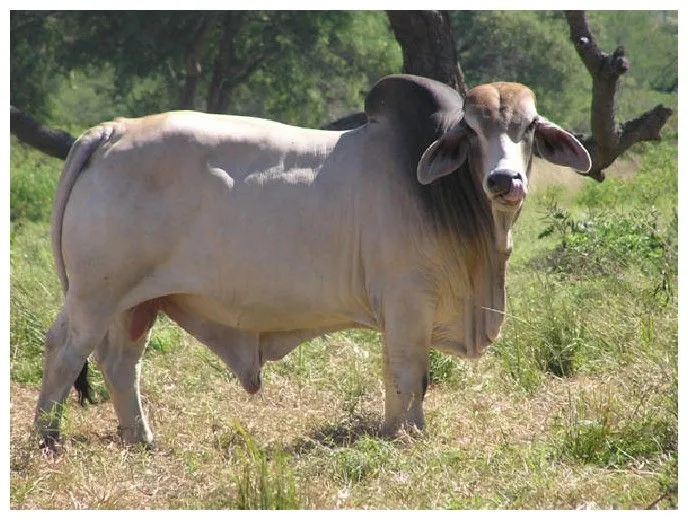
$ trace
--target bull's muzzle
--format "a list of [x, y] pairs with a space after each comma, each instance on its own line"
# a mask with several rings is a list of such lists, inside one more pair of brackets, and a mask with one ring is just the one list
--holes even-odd
[[527, 191], [524, 179], [521, 173], [510, 169], [493, 170], [486, 178], [485, 186], [486, 192], [490, 200], [507, 209], [515, 209], [519, 207], [523, 201]]

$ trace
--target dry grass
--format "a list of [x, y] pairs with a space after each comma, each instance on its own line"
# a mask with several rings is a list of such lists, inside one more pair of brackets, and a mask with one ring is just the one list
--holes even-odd
[[[561, 431], [555, 423], [571, 414], [571, 403], [581, 398], [590, 405], [613, 391], [616, 403], [637, 406], [633, 395], [641, 381], [630, 381], [624, 372], [601, 378], [547, 379], [538, 392], [530, 397], [512, 386], [492, 356], [464, 365], [460, 381], [432, 386], [426, 400], [427, 430], [416, 437], [389, 441], [377, 437], [384, 395], [376, 373], [366, 378], [355, 406], [346, 400], [337, 381], [352, 370], [346, 346], [326, 355], [330, 378], [305, 381], [272, 373], [260, 395], [247, 397], [237, 383], [207, 366], [199, 366], [197, 352], [204, 348], [192, 342], [184, 355], [154, 356], [145, 364], [143, 389], [158, 441], [154, 452], [122, 447], [117, 439], [115, 418], [109, 402], [83, 409], [72, 405], [66, 422], [64, 451], [54, 459], [43, 457], [29, 433], [37, 390], [11, 383], [11, 508], [69, 509], [236, 508], [237, 482], [247, 470], [255, 483], [259, 471], [247, 455], [247, 443], [253, 443], [268, 462], [268, 471], [284, 471], [283, 483], [292, 484], [298, 507], [307, 508], [580, 508], [644, 508], [663, 493], [657, 470], [650, 467], [603, 468], [564, 459], [556, 453]], [[379, 372], [373, 351], [369, 354], [368, 372]], [[270, 466], [281, 457], [284, 462], [280, 467]], [[630, 410], [619, 410], [624, 417]]]
[[[589, 181], [584, 176], [572, 174], [571, 169], [563, 166], [558, 166], [538, 158], [534, 156], [530, 180], [531, 188], [534, 193], [540, 192], [549, 186], [560, 186], [566, 189], [569, 194], [573, 195]], [[632, 176], [642, 162], [641, 158], [631, 153], [628, 153], [617, 159], [609, 168], [605, 169], [605, 174], [608, 179], [624, 179]]]

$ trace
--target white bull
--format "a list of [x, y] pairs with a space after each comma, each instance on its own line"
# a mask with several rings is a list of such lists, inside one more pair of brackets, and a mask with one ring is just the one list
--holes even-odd
[[46, 336], [43, 382], [35, 419], [42, 442], [52, 445], [58, 437], [60, 411], [72, 385], [93, 350], [110, 392], [125, 443], [152, 442], [153, 437], [140, 403], [139, 363], [155, 317], [161, 310], [224, 360], [248, 392], [259, 390], [262, 363], [281, 358], [302, 342], [326, 332], [363, 326], [384, 332], [385, 434], [392, 435], [401, 427], [424, 427], [423, 404], [430, 346], [463, 356], [476, 357], [497, 338], [503, 321], [505, 268], [511, 249], [511, 228], [526, 195], [531, 154], [587, 172], [590, 156], [574, 137], [537, 114], [532, 91], [517, 83], [496, 83], [475, 87], [463, 101], [455, 91], [440, 83], [414, 76], [394, 75], [378, 81], [366, 99], [367, 124], [347, 132], [302, 129], [260, 119], [181, 112], [104, 123], [85, 132], [70, 151], [56, 195], [52, 224], [54, 255], [65, 295], [65, 304]]

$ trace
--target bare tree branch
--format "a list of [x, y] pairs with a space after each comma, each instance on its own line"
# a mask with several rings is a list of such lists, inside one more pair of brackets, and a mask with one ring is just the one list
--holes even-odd
[[21, 141], [53, 157], [65, 160], [75, 139], [71, 134], [60, 130], [54, 130], [35, 121], [32, 117], [10, 104], [10, 131]]
[[570, 30], [570, 38], [579, 56], [592, 78], [591, 136], [582, 136], [582, 142], [591, 155], [592, 167], [588, 173], [582, 174], [593, 178], [601, 182], [605, 177], [604, 170], [632, 145], [639, 141], [661, 140], [660, 131], [673, 112], [669, 108], [659, 105], [635, 119], [618, 125], [615, 118], [617, 85], [620, 76], [629, 70], [630, 64], [625, 55], [623, 47], [619, 47], [611, 54], [604, 52], [599, 48], [589, 27], [585, 11], [565, 11]]

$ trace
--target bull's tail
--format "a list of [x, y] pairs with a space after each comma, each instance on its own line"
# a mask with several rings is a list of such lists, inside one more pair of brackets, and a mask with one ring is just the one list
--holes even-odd
[[54, 201], [51, 224], [53, 253], [63, 292], [67, 292], [69, 285], [64, 264], [64, 259], [62, 251], [62, 227], [65, 209], [72, 190], [84, 168], [96, 150], [103, 144], [110, 139], [117, 127], [117, 123], [106, 123], [90, 129], [80, 136], [72, 146], [65, 162]]
[[89, 381], [88, 375], [89, 371], [89, 363], [88, 359], [84, 364], [80, 373], [74, 383], [74, 387], [76, 390], [80, 406], [85, 406], [87, 401], [91, 404], [96, 403], [93, 394], [93, 389]]
[[[65, 209], [72, 190], [78, 179], [80, 174], [88, 163], [95, 151], [111, 138], [117, 127], [117, 123], [106, 123], [92, 128], [81, 135], [71, 148], [63, 168], [57, 191], [54, 200], [51, 224], [53, 256], [64, 295], [68, 291], [69, 283], [64, 263], [64, 258], [62, 250], [62, 228]], [[86, 401], [94, 404], [93, 391], [88, 379], [88, 359], [74, 383], [80, 404], [84, 406]]]

